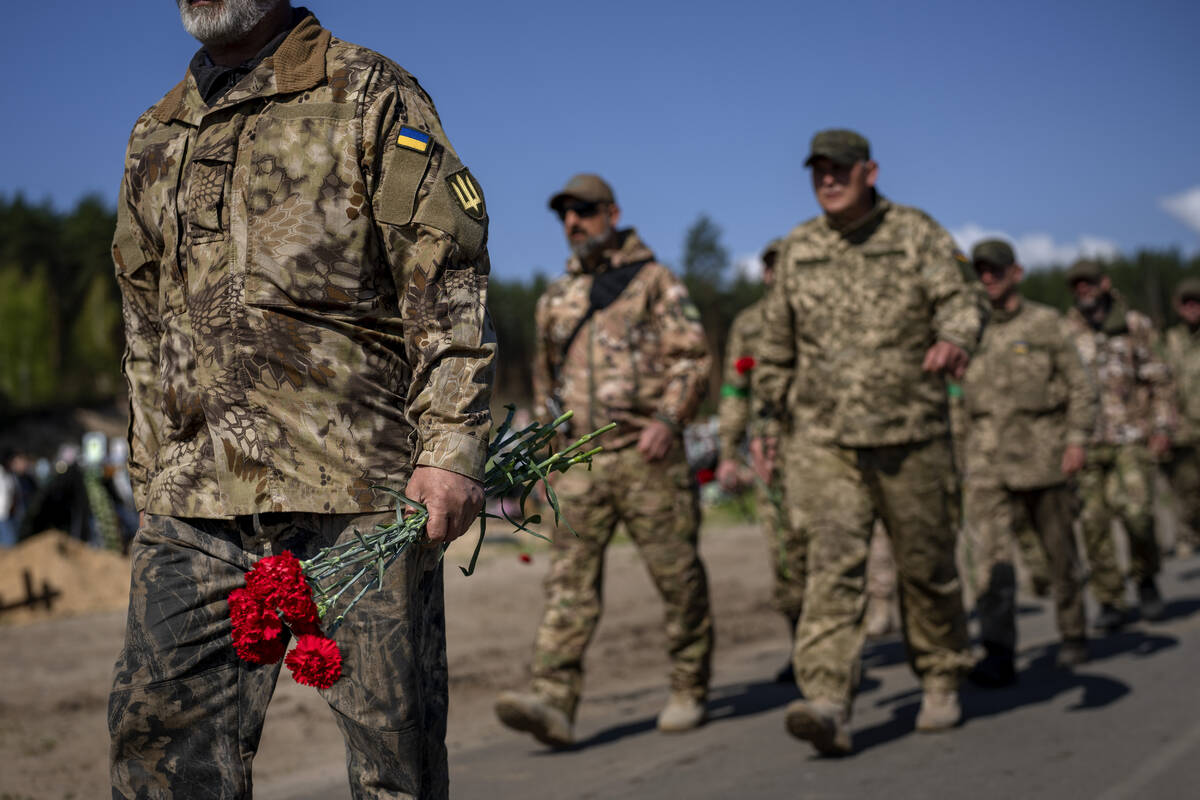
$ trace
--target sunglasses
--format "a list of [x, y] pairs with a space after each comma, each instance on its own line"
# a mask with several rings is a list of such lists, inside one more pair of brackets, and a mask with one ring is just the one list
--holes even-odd
[[560, 204], [556, 211], [560, 221], [564, 221], [568, 212], [573, 212], [580, 218], [589, 218], [593, 217], [599, 213], [601, 208], [602, 203], [581, 201], [571, 201]]
[[977, 261], [974, 265], [974, 269], [977, 274], [989, 273], [995, 275], [1004, 275], [1007, 271], [1010, 265], [999, 265], [985, 261]]

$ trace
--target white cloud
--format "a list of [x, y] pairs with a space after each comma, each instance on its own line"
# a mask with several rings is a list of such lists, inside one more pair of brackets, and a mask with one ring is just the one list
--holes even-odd
[[1200, 186], [1195, 186], [1178, 193], [1161, 198], [1159, 202], [1162, 208], [1185, 225], [1195, 231], [1200, 232]]
[[[1081, 235], [1075, 242], [1057, 242], [1051, 234], [1040, 232], [1029, 233], [1015, 236], [1004, 231], [990, 230], [972, 222], [950, 231], [961, 248], [969, 254], [970, 248], [977, 242], [985, 238], [998, 237], [1006, 239], [1014, 245], [1019, 263], [1029, 268], [1053, 266], [1066, 266], [1081, 258], [1115, 259], [1120, 253], [1117, 242], [1097, 236]], [[1197, 218], [1200, 223], [1200, 205], [1197, 205]], [[1200, 187], [1198, 187], [1198, 203], [1200, 203]]]
[[761, 280], [763, 265], [759, 253], [752, 253], [736, 256], [733, 263], [735, 276], [755, 281]]

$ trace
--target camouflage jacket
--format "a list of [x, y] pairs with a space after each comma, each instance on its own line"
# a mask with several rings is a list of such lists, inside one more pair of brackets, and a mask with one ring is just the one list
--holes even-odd
[[792, 431], [816, 443], [856, 447], [871, 447], [921, 441], [948, 434], [947, 389], [944, 377], [921, 370], [926, 351], [940, 339], [972, 352], [977, 344], [984, 318], [977, 287], [969, 283], [961, 266], [963, 262], [950, 235], [924, 212], [880, 199], [870, 215], [843, 230], [836, 230], [824, 216], [802, 223], [787, 236], [778, 257], [775, 282], [767, 294], [764, 329], [758, 349], [753, 390], [768, 415], [789, 418]]
[[1168, 330], [1165, 339], [1165, 355], [1176, 389], [1176, 405], [1179, 416], [1177, 429], [1173, 439], [1177, 444], [1193, 446], [1200, 444], [1200, 333], [1192, 331], [1183, 323]]
[[738, 313], [732, 323], [728, 335], [721, 393], [718, 411], [718, 433], [720, 444], [720, 456], [721, 460], [738, 458], [738, 451], [745, 437], [748, 425], [755, 415], [752, 409], [751, 379], [757, 360], [755, 356], [755, 344], [761, 336], [764, 322], [763, 313], [765, 306], [762, 299]]
[[112, 254], [123, 299], [127, 346], [124, 363], [131, 403], [131, 475], [139, 508], [164, 515], [218, 517], [269, 511], [344, 513], [385, 510], [395, 503], [370, 485], [403, 486], [414, 462], [480, 477], [490, 428], [489, 405], [495, 346], [485, 309], [487, 280], [486, 219], [481, 192], [450, 147], [430, 99], [411, 75], [372, 51], [335, 39], [310, 14], [293, 29], [278, 49], [210, 108], [202, 101], [191, 73], [137, 121], [128, 146]]
[[[537, 339], [533, 374], [535, 413], [544, 418], [551, 417], [550, 406], [557, 402], [563, 409], [575, 411], [570, 430], [578, 436], [614, 420], [619, 427], [604, 437], [603, 446], [611, 451], [636, 443], [643, 426], [658, 418], [679, 429], [692, 418], [707, 387], [711, 359], [699, 315], [682, 282], [660, 263], [632, 229], [618, 232], [618, 246], [606, 254], [597, 268], [587, 272], [575, 257], [568, 262], [567, 274], [552, 283], [538, 302], [536, 312]], [[614, 302], [588, 319], [564, 353], [564, 345], [590, 307], [589, 295], [594, 274], [636, 263], [645, 264]]]
[[1016, 312], [994, 311], [962, 384], [968, 416], [965, 450], [967, 480], [1021, 490], [1062, 484], [1066, 479], [1061, 470], [1062, 454], [1067, 444], [1087, 445], [1096, 424], [1097, 394], [1095, 382], [1083, 364], [1060, 312], [1049, 307], [1023, 299]]
[[1096, 427], [1091, 440], [1093, 444], [1117, 445], [1144, 442], [1153, 433], [1169, 433], [1174, 424], [1173, 388], [1169, 370], [1157, 353], [1155, 332], [1151, 320], [1143, 314], [1129, 309], [1122, 297], [1114, 291], [1111, 309], [1098, 329], [1092, 326], [1077, 309], [1071, 308], [1067, 318], [1075, 344], [1085, 364], [1091, 371], [1098, 385], [1100, 406]]

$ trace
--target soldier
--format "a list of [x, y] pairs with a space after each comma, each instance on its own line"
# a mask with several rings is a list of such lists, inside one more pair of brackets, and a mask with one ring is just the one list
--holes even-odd
[[445, 798], [448, 794], [446, 731], [447, 682], [440, 546], [459, 536], [481, 509], [495, 343], [485, 314], [487, 213], [478, 185], [451, 148], [428, 96], [410, 74], [377, 53], [332, 37], [310, 13], [283, 0], [178, 0], [184, 27], [203, 44], [181, 82], [136, 121], [120, 190], [113, 255], [122, 294], [127, 345], [124, 362], [131, 404], [130, 471], [142, 523], [132, 545], [132, 589], [124, 649], [117, 662], [109, 705], [112, 797], [250, 797], [252, 763], [280, 665], [242, 662], [233, 649], [227, 597], [261, 556], [290, 550], [301, 558], [395, 518], [393, 499], [374, 485], [402, 488], [429, 509], [428, 546], [410, 549], [388, 569], [380, 590], [367, 593], [334, 635], [344, 660], [343, 677], [323, 692], [343, 733], [354, 796]]
[[[727, 491], [737, 490], [743, 485], [741, 448], [746, 439], [748, 426], [760, 417], [752, 412], [751, 377], [756, 362], [755, 347], [762, 334], [764, 301], [760, 300], [740, 312], [730, 327], [719, 410], [720, 455], [716, 478]], [[773, 601], [776, 608], [787, 620], [789, 634], [793, 636], [800, 617], [804, 593], [806, 545], [800, 528], [785, 524], [783, 517], [781, 476], [776, 468], [761, 476], [755, 471], [756, 509], [767, 536], [769, 557], [774, 581]], [[763, 250], [763, 284], [769, 288], [773, 284], [775, 264], [781, 240], [774, 240]], [[776, 682], [789, 683], [795, 680], [791, 658], [776, 676]], [[755, 436], [750, 443], [751, 456], [761, 453], [761, 437]], [[755, 468], [761, 468], [760, 458], [753, 458]]]
[[1176, 383], [1179, 425], [1172, 442], [1172, 455], [1167, 467], [1172, 487], [1180, 503], [1184, 528], [1176, 537], [1176, 554], [1185, 558], [1195, 551], [1200, 533], [1200, 429], [1200, 320], [1200, 279], [1188, 278], [1181, 282], [1174, 293], [1174, 307], [1182, 323], [1171, 328], [1166, 335], [1166, 359]]
[[1142, 619], [1160, 619], [1165, 611], [1155, 579], [1161, 565], [1152, 511], [1154, 467], [1150, 456], [1163, 457], [1170, 449], [1169, 431], [1173, 423], [1172, 391], [1169, 371], [1157, 354], [1152, 322], [1144, 315], [1130, 309], [1097, 262], [1079, 261], [1065, 275], [1075, 299], [1075, 306], [1068, 314], [1068, 322], [1078, 351], [1097, 381], [1100, 401], [1098, 421], [1079, 480], [1083, 536], [1089, 564], [1091, 589], [1101, 607], [1095, 625], [1107, 633], [1118, 629], [1129, 621], [1124, 578], [1118, 567], [1111, 525], [1114, 514], [1121, 519], [1129, 539], [1131, 576], [1137, 585]]
[[672, 665], [669, 700], [657, 720], [659, 731], [686, 731], [704, 722], [713, 638], [706, 574], [698, 552], [698, 492], [685, 458], [681, 431], [695, 413], [707, 385], [710, 359], [699, 315], [683, 284], [662, 265], [633, 229], [617, 229], [620, 211], [610, 186], [597, 175], [579, 174], [548, 201], [560, 219], [572, 254], [565, 275], [550, 285], [537, 304], [534, 397], [536, 414], [552, 418], [561, 409], [573, 409], [572, 434], [616, 421], [591, 469], [564, 474], [555, 486], [568, 525], [554, 531], [544, 616], [537, 633], [530, 692], [502, 692], [494, 706], [502, 723], [552, 746], [569, 745], [583, 681], [582, 659], [600, 617], [604, 553], [618, 523], [625, 525], [665, 602], [667, 638]]
[[957, 685], [969, 662], [950, 505], [957, 488], [948, 433], [946, 376], [961, 377], [984, 323], [975, 290], [969, 285], [950, 235], [922, 211], [889, 202], [875, 191], [878, 168], [862, 135], [842, 129], [816, 133], [808, 159], [816, 198], [825, 214], [795, 227], [781, 248], [775, 285], [769, 290], [754, 389], [769, 416], [787, 419], [787, 435], [781, 447], [789, 513], [804, 522], [808, 536], [808, 579], [794, 656], [798, 682], [805, 699], [788, 705], [787, 730], [828, 755], [851, 750], [849, 719], [864, 638], [865, 577], [868, 543], [875, 520], [882, 517], [895, 551], [910, 662], [921, 679], [923, 696], [916, 728], [929, 732], [955, 726], [961, 719]]
[[969, 675], [976, 684], [992, 687], [1015, 683], [1016, 597], [1013, 546], [1018, 531], [1028, 526], [1037, 533], [1048, 559], [1062, 644], [1056, 657], [1061, 666], [1073, 666], [1087, 660], [1087, 648], [1083, 600], [1073, 528], [1075, 496], [1066, 481], [1085, 465], [1085, 447], [1096, 425], [1096, 385], [1083, 365], [1060, 313], [1049, 307], [1023, 299], [1016, 288], [1024, 274], [1010, 245], [1001, 239], [987, 239], [974, 246], [971, 259], [992, 304], [992, 313], [979, 348], [966, 373], [963, 387], [967, 412], [965, 451], [965, 505], [967, 529], [971, 538], [977, 612], [985, 655]]

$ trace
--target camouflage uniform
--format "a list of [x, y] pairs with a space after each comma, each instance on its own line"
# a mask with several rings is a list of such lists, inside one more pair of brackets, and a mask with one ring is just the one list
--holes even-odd
[[[708, 382], [710, 359], [698, 314], [685, 288], [630, 229], [616, 233], [616, 243], [593, 269], [585, 269], [577, 258], [570, 259], [566, 275], [552, 283], [537, 304], [537, 345], [534, 368], [535, 408], [544, 417], [553, 403], [574, 411], [571, 436], [615, 421], [618, 427], [604, 438], [605, 451], [596, 458], [590, 471], [577, 470], [563, 476], [556, 485], [567, 523], [554, 531], [551, 568], [545, 584], [546, 609], [536, 637], [532, 690], [573, 719], [581, 692], [584, 654], [600, 616], [603, 555], [618, 523], [623, 523], [643, 557], [665, 603], [672, 690], [703, 700], [707, 695], [713, 637], [706, 574], [697, 549], [699, 520], [697, 488], [688, 469], [680, 435], [665, 458], [648, 464], [635, 446], [642, 430], [651, 420], [662, 420], [678, 431], [694, 414]], [[588, 309], [593, 275], [639, 262], [643, 267], [612, 304], [594, 313], [562, 353], [566, 341]]]
[[[764, 301], [760, 300], [739, 313], [731, 325], [727, 344], [722, 395], [718, 410], [721, 460], [737, 460], [741, 458], [741, 448], [745, 440], [747, 428], [757, 416], [752, 412], [751, 377], [755, 362], [754, 345], [762, 334]], [[768, 540], [768, 549], [774, 577], [773, 605], [788, 619], [793, 631], [801, 615], [806, 572], [805, 561], [807, 548], [802, 529], [784, 524], [782, 502], [782, 480], [777, 468], [769, 484], [755, 480], [756, 509]]]
[[1200, 336], [1183, 323], [1168, 330], [1165, 340], [1165, 356], [1177, 388], [1178, 427], [1172, 439], [1173, 447], [1172, 457], [1167, 467], [1172, 487], [1179, 501], [1185, 528], [1179, 535], [1180, 541], [1195, 550], [1200, 539]]
[[808, 581], [794, 659], [798, 682], [806, 698], [849, 707], [864, 638], [865, 572], [869, 537], [876, 518], [883, 519], [895, 549], [910, 661], [928, 689], [953, 689], [968, 664], [965, 616], [954, 558], [955, 540], [950, 507], [955, 488], [944, 377], [922, 371], [924, 353], [939, 339], [973, 351], [982, 325], [979, 301], [965, 277], [951, 236], [921, 211], [879, 199], [867, 217], [839, 230], [822, 216], [794, 228], [780, 252], [776, 281], [769, 292], [754, 388], [768, 414], [786, 417], [789, 430], [783, 448], [786, 501], [809, 532]]
[[[136, 122], [128, 149], [113, 254], [124, 303], [127, 345], [124, 363], [131, 403], [131, 474], [138, 506], [151, 520], [133, 542], [134, 578], [127, 643], [118, 663], [110, 710], [114, 796], [165, 796], [185, 762], [203, 773], [215, 796], [249, 795], [249, 763], [275, 671], [261, 668], [247, 684], [237, 678], [249, 671], [233, 657], [223, 597], [257, 555], [289, 545], [305, 551], [394, 506], [373, 484], [403, 487], [415, 463], [481, 477], [490, 422], [489, 406], [495, 344], [485, 314], [488, 262], [483, 197], [447, 141], [431, 101], [412, 76], [376, 53], [333, 38], [312, 16], [301, 12], [281, 45], [226, 94], [206, 105], [192, 72]], [[348, 677], [327, 693], [347, 733], [352, 762], [372, 762], [351, 772], [356, 797], [445, 797], [444, 681], [430, 693], [409, 672], [444, 669], [440, 572], [406, 567], [389, 572], [389, 582], [413, 603], [380, 604], [343, 636]], [[240, 537], [248, 522], [282, 514], [250, 544]], [[365, 736], [387, 746], [354, 752]], [[163, 752], [145, 746], [146, 730]]]
[[1137, 583], [1152, 578], [1159, 572], [1159, 551], [1155, 537], [1152, 498], [1154, 467], [1145, 443], [1152, 432], [1168, 432], [1173, 424], [1172, 392], [1169, 371], [1157, 354], [1152, 323], [1145, 315], [1128, 309], [1124, 300], [1114, 290], [1110, 310], [1099, 328], [1093, 327], [1076, 308], [1070, 311], [1067, 319], [1076, 347], [1097, 381], [1099, 390], [1099, 413], [1085, 468], [1079, 475], [1083, 536], [1090, 568], [1089, 583], [1098, 602], [1119, 609], [1126, 608], [1124, 579], [1119, 569], [1111, 529], [1114, 513], [1121, 519], [1130, 541], [1130, 573]]
[[1016, 646], [1015, 603], [1016, 588], [1012, 554], [1014, 537], [1027, 521], [1039, 537], [1049, 558], [1059, 631], [1064, 640], [1084, 640], [1086, 633], [1078, 562], [1073, 531], [1075, 499], [1060, 468], [1065, 445], [1087, 445], [1096, 422], [1096, 387], [1081, 361], [1059, 312], [1023, 299], [1016, 311], [994, 310], [978, 351], [965, 376], [964, 389], [968, 418], [966, 449], [966, 512], [976, 593], [976, 605], [984, 645], [1011, 655]]

